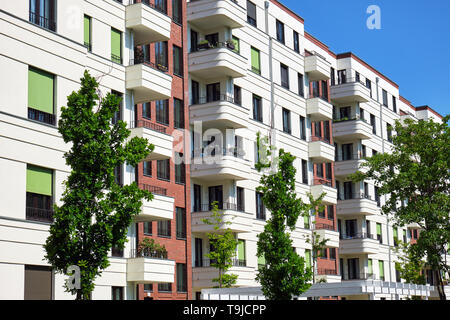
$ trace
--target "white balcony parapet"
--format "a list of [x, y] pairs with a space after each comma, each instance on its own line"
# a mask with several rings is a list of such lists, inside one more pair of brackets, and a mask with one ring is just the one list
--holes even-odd
[[198, 51], [190, 53], [188, 58], [189, 62], [189, 72], [195, 76], [207, 80], [217, 78], [229, 77], [236, 78], [245, 76], [247, 71], [247, 59], [231, 49], [228, 44], [219, 43], [213, 47], [209, 47], [205, 49], [199, 49]]
[[342, 103], [364, 102], [368, 102], [371, 100], [370, 95], [370, 89], [366, 87], [363, 83], [354, 79], [347, 79], [342, 83], [332, 86], [330, 92], [331, 96], [331, 100], [337, 103], [344, 104]]
[[170, 39], [171, 31], [171, 18], [162, 12], [156, 9], [154, 5], [143, 1], [143, 2], [136, 3], [132, 0], [132, 4], [126, 6], [126, 28], [134, 30], [134, 45], [139, 45], [162, 41], [166, 41]]
[[309, 152], [309, 156], [314, 163], [320, 163], [333, 162], [335, 158], [335, 147], [328, 142], [316, 137], [311, 137], [310, 141], [308, 145]]
[[325, 245], [325, 247], [332, 248], [339, 248], [339, 232], [334, 229], [334, 226], [321, 223], [315, 223], [314, 227], [316, 234], [320, 236], [320, 239], [324, 239], [328, 240]]
[[237, 1], [227, 0], [197, 0], [195, 1], [191, 1], [187, 3], [187, 18], [189, 22], [197, 28], [204, 31], [222, 28], [229, 28], [231, 29], [244, 27], [247, 20], [247, 14], [246, 9], [240, 6]]
[[136, 60], [131, 60], [130, 65], [126, 67], [126, 89], [134, 91], [134, 104], [158, 100], [163, 100], [171, 98], [172, 82], [172, 77], [166, 73], [167, 68], [163, 66], [155, 65], [147, 61], [142, 61], [138, 59]]
[[173, 219], [174, 213], [174, 205], [175, 201], [173, 197], [167, 196], [167, 189], [161, 187], [144, 184], [140, 184], [139, 187], [144, 190], [150, 191], [153, 195], [153, 199], [150, 201], [144, 200], [143, 203], [142, 209], [139, 215], [134, 218], [135, 222], [147, 222], [165, 220], [169, 220]]
[[371, 235], [366, 234], [362, 233], [349, 237], [343, 236], [340, 242], [339, 251], [339, 255], [364, 254], [376, 254], [379, 252], [380, 242]]
[[373, 129], [371, 125], [364, 120], [357, 118], [353, 119], [345, 120], [334, 120], [333, 125], [333, 140], [340, 142], [344, 142], [368, 139], [372, 138], [373, 134]]
[[166, 127], [144, 120], [138, 120], [135, 124], [134, 121], [131, 125], [131, 134], [129, 138], [130, 139], [134, 137], [146, 138], [149, 142], [153, 144], [155, 148], [147, 157], [144, 161], [160, 160], [171, 159], [173, 152], [173, 144], [174, 140], [173, 136], [166, 134]]
[[317, 179], [314, 186], [313, 184], [311, 187], [311, 193], [316, 200], [323, 193], [325, 193], [325, 197], [322, 200], [324, 204], [329, 205], [333, 205], [337, 204], [337, 189], [333, 187], [332, 187], [331, 183], [322, 179]]
[[127, 260], [127, 282], [132, 282], [141, 284], [160, 283], [173, 283], [175, 279], [175, 260], [169, 260], [164, 257], [151, 254], [146, 255], [135, 252]]
[[323, 57], [318, 54], [314, 54], [305, 57], [305, 73], [308, 73], [309, 79], [311, 81], [327, 80], [330, 79], [331, 71], [331, 64]]
[[346, 216], [365, 215], [363, 216], [372, 215], [377, 215], [380, 211], [379, 203], [375, 200], [369, 195], [363, 194], [353, 194], [347, 199], [339, 199], [337, 203], [337, 214], [341, 216]]
[[316, 98], [310, 98], [306, 100], [306, 103], [307, 113], [310, 117], [312, 122], [313, 121], [325, 121], [332, 120], [333, 114], [333, 109], [331, 104], [323, 99], [319, 97], [314, 97]]

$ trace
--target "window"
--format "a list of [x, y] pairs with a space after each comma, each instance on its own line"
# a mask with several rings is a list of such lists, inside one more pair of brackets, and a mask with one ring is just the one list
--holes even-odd
[[319, 210], [318, 215], [318, 217], [323, 219], [326, 218], [325, 208], [321, 208], [323, 209]]
[[311, 82], [312, 90], [312, 97], [314, 97], [315, 98], [320, 96], [319, 83], [318, 81], [313, 81]]
[[111, 249], [111, 256], [114, 257], [118, 257], [122, 258], [124, 256], [124, 252], [123, 248], [117, 247], [118, 246], [113, 246]]
[[326, 248], [322, 248], [324, 249], [321, 249], [319, 255], [321, 259], [328, 259], [327, 249]]
[[329, 180], [333, 179], [332, 178], [332, 163], [327, 163], [325, 164], [326, 168], [326, 178]]
[[283, 125], [283, 131], [286, 133], [291, 134], [291, 118], [290, 111], [284, 108], [282, 109]]
[[373, 261], [372, 259], [368, 259], [368, 276], [373, 276]]
[[177, 128], [184, 128], [185, 125], [184, 120], [184, 105], [183, 101], [178, 99], [174, 98], [174, 127]]
[[304, 229], [310, 229], [310, 219], [309, 214], [308, 216], [304, 216]]
[[323, 138], [326, 142], [330, 143], [331, 139], [331, 135], [330, 122], [328, 121], [324, 121], [323, 124], [323, 128], [324, 134]]
[[289, 71], [288, 67], [282, 64], [280, 64], [281, 80], [281, 86], [287, 89], [289, 89]]
[[300, 137], [301, 139], [306, 141], [306, 118], [302, 116], [300, 116]]
[[385, 280], [384, 269], [384, 261], [381, 261], [380, 259], [379, 264], [379, 270], [380, 280], [384, 280], [383, 281]]
[[151, 283], [149, 284], [144, 284], [144, 291], [147, 292], [153, 292], [153, 284]]
[[335, 70], [334, 68], [330, 68], [330, 72], [331, 86], [334, 86], [336, 83], [335, 74]]
[[154, 3], [155, 9], [156, 9], [161, 12], [167, 15], [167, 0], [155, 0]]
[[398, 236], [398, 229], [394, 227], [393, 230], [393, 234], [394, 246], [397, 247], [399, 243]]
[[370, 95], [372, 98], [372, 89], [371, 82], [370, 80], [366, 78], [366, 87], [370, 89]]
[[[375, 195], [375, 199], [377, 203], [377, 206], [380, 207], [381, 207], [381, 202], [379, 194], [379, 187], [375, 187], [374, 189]], [[373, 149], [373, 155], [377, 154], [376, 153], [375, 149], [374, 151]]]
[[298, 73], [298, 94], [302, 97], [304, 97], [304, 79], [303, 74]]
[[182, 1], [180, 0], [172, 0], [172, 15], [173, 21], [179, 24], [181, 24], [183, 23], [182, 18]]
[[124, 185], [123, 184], [122, 169], [121, 165], [119, 165], [114, 168], [114, 175], [115, 183], [120, 186]]
[[40, 266], [24, 265], [24, 300], [52, 300], [52, 291], [53, 286], [52, 275], [52, 270], [50, 267]]
[[314, 136], [317, 137], [321, 138], [323, 136], [322, 133], [322, 129], [321, 122], [317, 121], [318, 122], [314, 122]]
[[253, 47], [251, 47], [251, 65], [252, 71], [260, 75], [261, 74], [260, 63], [260, 51], [257, 49]]
[[257, 27], [256, 9], [256, 5], [249, 1], [247, 1], [247, 22], [252, 25], [252, 26]]
[[397, 112], [397, 105], [396, 98], [395, 96], [391, 97], [393, 98], [393, 110], [396, 114]]
[[219, 101], [220, 99], [220, 84], [219, 82], [217, 83], [209, 84], [206, 86], [207, 96], [207, 102]]
[[307, 161], [302, 159], [302, 182], [305, 184], [309, 184], [308, 173], [308, 163]]
[[198, 49], [198, 32], [195, 31], [191, 29], [191, 39], [190, 37], [191, 52], [196, 52]]
[[327, 81], [323, 81], [321, 82], [322, 86], [322, 94], [321, 98], [325, 100], [326, 101], [328, 101], [328, 83]]
[[353, 144], [343, 144], [341, 148], [342, 148], [342, 161], [347, 161], [352, 160], [353, 157], [352, 156]]
[[152, 235], [153, 231], [153, 228], [151, 220], [150, 222], [144, 222], [143, 224], [144, 230], [144, 234], [147, 235]]
[[56, 19], [55, 0], [30, 0], [29, 21], [35, 24], [52, 31], [56, 31]]
[[164, 159], [166, 160], [157, 160], [157, 178], [161, 180], [171, 181], [170, 180], [170, 160], [168, 159]]
[[235, 37], [237, 36], [232, 36], [232, 41], [233, 47], [232, 51], [234, 51], [234, 52], [239, 54], [240, 52], [240, 42], [239, 38]]
[[360, 82], [360, 73], [359, 72], [355, 72], [355, 78], [356, 82]]
[[376, 130], [376, 119], [374, 115], [372, 114], [370, 114], [370, 121], [372, 128], [373, 135], [374, 133], [375, 135], [377, 131]]
[[169, 125], [169, 119], [168, 100], [159, 100], [155, 102], [156, 116], [156, 122], [161, 123], [159, 124]]
[[34, 120], [48, 124], [55, 125], [56, 121], [54, 113], [54, 75], [51, 74], [44, 71], [29, 67], [28, 74], [28, 119]]
[[213, 47], [217, 47], [219, 42], [219, 34], [217, 33], [212, 33], [214, 34], [209, 34], [205, 36], [205, 40], [207, 40], [209, 44], [213, 46]]
[[91, 51], [92, 47], [91, 40], [91, 17], [84, 15], [84, 44], [87, 49], [88, 47], [88, 51]]
[[245, 212], [245, 189], [241, 187], [237, 187], [236, 190], [236, 195], [237, 211], [241, 212]]
[[263, 122], [262, 105], [262, 101], [260, 97], [255, 95], [253, 95], [253, 119], [260, 122]]
[[155, 45], [155, 60], [157, 67], [158, 68], [162, 71], [167, 71], [168, 69], [168, 43], [166, 42], [156, 42]]
[[159, 237], [171, 237], [171, 220], [163, 220], [157, 222], [158, 231], [157, 232]]
[[295, 52], [300, 53], [299, 38], [299, 33], [295, 31], [293, 31], [293, 45], [294, 51], [297, 51]]
[[351, 117], [351, 107], [349, 106], [345, 107], [342, 107], [339, 109], [340, 113], [340, 119], [343, 120], [349, 120]]
[[316, 173], [317, 177], [322, 178], [324, 177], [323, 166], [323, 164], [316, 164]]
[[29, 220], [53, 223], [53, 170], [31, 165], [27, 165], [26, 178], [26, 219]]
[[179, 164], [175, 163], [175, 182], [181, 184], [185, 184], [185, 163], [183, 153], [176, 153], [176, 158], [178, 163]]
[[377, 239], [381, 244], [382, 242], [382, 227], [381, 223], [376, 223]]
[[242, 93], [241, 95], [242, 90], [241, 87], [234, 85], [234, 103], [238, 105], [242, 105]]
[[192, 80], [191, 83], [191, 95], [192, 99], [191, 104], [194, 105], [199, 104], [200, 100], [199, 93], [200, 95], [199, 87], [199, 83], [196, 81]]
[[262, 198], [263, 198], [263, 194], [258, 192], [256, 192], [256, 218], [260, 220], [266, 220], [266, 217], [265, 206], [264, 206]]
[[388, 124], [387, 125], [387, 140], [392, 143], [393, 139], [392, 141], [392, 125]]
[[311, 268], [312, 266], [312, 262], [311, 251], [310, 249], [306, 249], [305, 252], [305, 263], [308, 268]]
[[194, 212], [199, 212], [201, 209], [202, 200], [201, 193], [201, 186], [196, 184], [194, 184]]
[[388, 96], [387, 91], [383, 89], [382, 91], [383, 101], [383, 105], [387, 107], [388, 107]]
[[342, 70], [338, 70], [338, 84], [343, 84], [347, 83], [346, 74], [346, 70], [344, 69]]
[[112, 287], [112, 300], [123, 300], [123, 287]]
[[277, 40], [284, 44], [285, 42], [284, 24], [278, 20], [276, 20], [276, 26]]
[[143, 45], [139, 46], [136, 46], [134, 49], [134, 61], [130, 64], [138, 64], [145, 63], [149, 64], [150, 62], [150, 45]]
[[172, 283], [158, 283], [158, 291], [161, 292], [172, 292]]
[[182, 77], [183, 75], [183, 49], [180, 47], [173, 45], [173, 68], [174, 68], [173, 72], [174, 74]]
[[327, 208], [327, 213], [328, 219], [334, 221], [334, 216], [335, 218], [334, 211], [334, 206], [332, 205], [328, 205]]
[[114, 63], [122, 64], [122, 33], [119, 31], [113, 28], [111, 28], [111, 61], [116, 62]]
[[146, 176], [151, 177], [152, 175], [152, 162], [150, 161], [144, 161], [143, 164], [143, 175]]
[[151, 106], [149, 102], [147, 102], [142, 104], [142, 117], [143, 117], [147, 119], [151, 119]]
[[184, 208], [182, 208], [176, 207], [176, 235], [177, 239], [186, 239], [186, 212]]
[[114, 114], [114, 115], [112, 119], [112, 124], [116, 124], [123, 119], [122, 116], [122, 100], [123, 94], [119, 92], [112, 90], [111, 93], [112, 94], [119, 98], [120, 100], [119, 110], [117, 110]]
[[194, 267], [202, 267], [203, 265], [203, 239], [199, 238], [195, 238], [195, 248], [194, 253], [195, 251], [194, 262]]
[[239, 239], [238, 240], [237, 252], [238, 262], [238, 266], [246, 266], [246, 244], [245, 240]]
[[177, 288], [177, 292], [187, 292], [187, 268], [186, 264], [181, 263], [177, 263], [176, 266], [176, 270]]

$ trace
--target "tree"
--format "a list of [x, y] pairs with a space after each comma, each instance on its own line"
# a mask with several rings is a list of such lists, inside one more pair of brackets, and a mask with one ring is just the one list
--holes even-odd
[[445, 116], [442, 123], [437, 123], [432, 120], [415, 122], [406, 119], [404, 127], [398, 120], [395, 126], [396, 136], [393, 137], [393, 144], [392, 153], [378, 154], [368, 159], [363, 165], [369, 169], [366, 173], [358, 172], [350, 177], [355, 181], [361, 181], [367, 179], [373, 179], [380, 186], [379, 195], [389, 195], [386, 203], [382, 208], [382, 213], [386, 215], [393, 215], [395, 226], [402, 226], [412, 223], [420, 224], [421, 232], [414, 251], [416, 258], [425, 257], [427, 264], [431, 268], [437, 283], [438, 292], [441, 300], [446, 298], [443, 285], [442, 276], [449, 273], [449, 267], [445, 262], [442, 254], [450, 241], [450, 206], [449, 193], [450, 173], [449, 166], [450, 156], [448, 123], [450, 116]]
[[139, 189], [136, 183], [124, 186], [117, 185], [113, 169], [125, 163], [135, 166], [147, 156], [154, 148], [146, 139], [134, 138], [125, 143], [130, 134], [123, 121], [112, 124], [113, 115], [119, 110], [120, 100], [116, 95], [108, 94], [101, 102], [98, 92], [98, 83], [86, 70], [81, 81], [81, 87], [78, 92], [73, 92], [68, 98], [67, 107], [62, 107], [58, 130], [66, 143], [71, 143], [71, 149], [65, 154], [66, 164], [72, 168], [65, 185], [61, 206], [54, 205], [54, 222], [50, 228], [50, 234], [44, 246], [46, 253], [45, 257], [58, 273], [65, 273], [70, 266], [79, 266], [81, 275], [80, 280], [81, 288], [72, 288], [66, 284], [66, 291], [76, 294], [76, 299], [89, 299], [94, 288], [94, 281], [109, 264], [107, 256], [113, 246], [123, 248], [126, 241], [126, 232], [134, 218], [141, 210], [143, 199], [152, 200], [152, 193]]
[[[290, 300], [295, 295], [300, 295], [309, 289], [313, 271], [305, 263], [305, 259], [297, 254], [293, 249], [289, 231], [294, 231], [299, 215], [308, 216], [311, 209], [319, 205], [319, 201], [313, 201], [309, 204], [305, 204], [295, 193], [295, 178], [296, 170], [293, 164], [295, 157], [281, 149], [278, 158], [274, 161], [260, 162], [268, 159], [264, 156], [260, 156], [256, 168], [261, 171], [272, 166], [276, 161], [278, 169], [269, 174], [264, 174], [261, 178], [257, 191], [263, 194], [262, 200], [266, 208], [270, 210], [272, 216], [267, 222], [262, 233], [258, 235], [257, 252], [257, 257], [264, 257], [266, 264], [259, 267], [259, 272], [256, 280], [261, 284], [264, 295], [271, 300]], [[274, 147], [266, 147], [267, 138], [261, 138], [258, 132], [257, 139], [258, 147], [262, 154], [271, 155]]]
[[[322, 255], [322, 250], [326, 248], [326, 244], [328, 241], [328, 239], [321, 239], [320, 235], [316, 233], [318, 232], [313, 231], [312, 234], [311, 238], [307, 237], [306, 241], [307, 243], [311, 243], [312, 247], [312, 273], [313, 271], [312, 280], [312, 284], [316, 283], [315, 272], [316, 268], [316, 264], [317, 258], [321, 257]], [[322, 281], [320, 282], [324, 282], [326, 281]]]
[[234, 274], [225, 273], [233, 266], [232, 260], [236, 253], [236, 249], [238, 242], [230, 228], [227, 228], [223, 231], [220, 229], [227, 225], [231, 224], [231, 222], [224, 222], [223, 219], [224, 212], [218, 209], [218, 202], [216, 201], [212, 203], [212, 211], [211, 219], [207, 218], [203, 219], [204, 224], [213, 225], [214, 232], [207, 233], [207, 236], [211, 245], [212, 249], [206, 256], [211, 260], [211, 266], [218, 269], [219, 274], [218, 278], [211, 279], [212, 281], [218, 283], [218, 288], [229, 288], [236, 284], [238, 276]]

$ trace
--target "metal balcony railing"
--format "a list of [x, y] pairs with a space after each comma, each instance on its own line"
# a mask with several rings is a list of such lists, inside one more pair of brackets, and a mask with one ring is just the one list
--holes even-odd
[[234, 97], [228, 94], [219, 94], [208, 97], [200, 97], [192, 100], [192, 105], [198, 105], [205, 104], [213, 102], [229, 102], [238, 105], [240, 105], [239, 101], [236, 101]]
[[240, 54], [235, 50], [235, 46], [233, 42], [232, 41], [220, 42], [213, 43], [205, 41], [204, 41], [197, 44], [196, 47], [191, 48], [191, 53], [197, 52], [199, 51], [215, 49], [220, 48], [225, 48], [238, 55]]
[[333, 224], [329, 225], [331, 224], [317, 223], [314, 226], [315, 231], [316, 230], [322, 230], [337, 231], [335, 230], [334, 221]]
[[341, 274], [335, 269], [325, 269], [321, 268], [316, 270], [316, 275], [334, 275], [338, 276]]
[[163, 1], [159, 2], [163, 5], [155, 5], [155, 4], [150, 2], [150, 0], [129, 0], [129, 5], [131, 5], [140, 3], [144, 4], [149, 7], [167, 16], [167, 4], [164, 5], [165, 2]]
[[130, 59], [129, 64], [130, 66], [135, 65], [142, 64], [151, 68], [155, 70], [162, 71], [160, 72], [166, 73], [168, 72], [168, 68], [167, 66], [160, 63], [154, 63], [152, 62], [146, 57], [142, 54], [136, 53], [134, 59]]
[[56, 21], [43, 16], [41, 16], [37, 14], [34, 12], [30, 11], [29, 14], [29, 21], [37, 25], [49, 30], [56, 32]]
[[[243, 204], [239, 204], [224, 202], [220, 203], [218, 203], [218, 209], [221, 210], [229, 210], [241, 212], [245, 212], [244, 210], [244, 206]], [[194, 207], [194, 212], [208, 212], [212, 211], [213, 207], [211, 204], [202, 204], [198, 207]]]
[[132, 249], [130, 253], [130, 258], [140, 258], [144, 257], [145, 258], [162, 259], [167, 260], [168, 256], [166, 251], [151, 250], [150, 248], [139, 248], [137, 249]]
[[334, 147], [335, 146], [331, 144], [331, 142], [330, 138], [317, 136], [311, 136], [308, 141], [309, 142], [314, 142], [321, 141], [326, 143]]
[[340, 234], [340, 239], [342, 240], [346, 240], [363, 239], [370, 239], [377, 240], [377, 236], [375, 235], [364, 233], [358, 233], [354, 234], [350, 234], [352, 235], [344, 234]]
[[343, 281], [360, 280], [364, 280], [375, 279], [375, 277], [373, 273], [362, 273], [356, 272], [354, 273], [342, 273], [341, 276], [341, 280]]
[[343, 201], [347, 200], [360, 199], [367, 199], [372, 201], [376, 201], [371, 195], [363, 193], [349, 193], [351, 194], [338, 195], [338, 200]]
[[49, 209], [44, 209], [32, 207], [26, 207], [26, 220], [38, 221], [39, 222], [53, 223], [54, 220], [53, 215], [54, 211]]
[[[194, 263], [194, 267], [212, 267], [216, 262], [216, 260], [212, 259], [205, 259], [201, 260], [195, 260]], [[234, 258], [235, 259], [231, 259], [231, 265], [237, 267], [246, 267], [247, 265], [246, 261], [247, 260]]]
[[48, 113], [37, 110], [32, 108], [28, 108], [28, 119], [37, 121], [51, 125], [56, 125], [56, 116], [53, 114]]
[[139, 121], [134, 121], [130, 122], [130, 128], [145, 128], [158, 132], [162, 133], [166, 133], [166, 127], [163, 126], [155, 123], [153, 123], [147, 120], [137, 120]]
[[335, 157], [335, 162], [351, 161], [354, 160], [362, 160], [366, 158], [359, 153], [357, 154], [342, 154]]
[[153, 194], [161, 195], [163, 196], [167, 196], [167, 189], [165, 188], [160, 187], [146, 184], [139, 184], [139, 188], [142, 190], [145, 190], [150, 192]]

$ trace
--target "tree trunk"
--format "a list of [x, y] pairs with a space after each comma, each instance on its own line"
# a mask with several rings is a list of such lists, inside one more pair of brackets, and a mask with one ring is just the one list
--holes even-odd
[[446, 296], [442, 279], [441, 274], [439, 270], [433, 270], [434, 273], [436, 278], [436, 288], [437, 288], [440, 300], [446, 300]]

